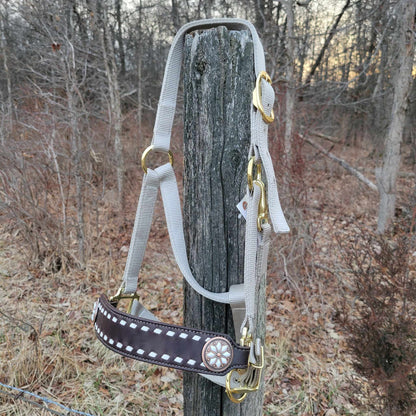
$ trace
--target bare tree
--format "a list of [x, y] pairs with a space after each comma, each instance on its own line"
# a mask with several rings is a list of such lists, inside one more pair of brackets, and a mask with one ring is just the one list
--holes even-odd
[[321, 63], [322, 59], [332, 40], [335, 34], [340, 21], [345, 12], [350, 6], [351, 0], [347, 0], [344, 6], [341, 11], [336, 18], [333, 25], [330, 30], [320, 51], [318, 56], [313, 64], [304, 84], [308, 85], [311, 81], [314, 75], [316, 70]]
[[122, 140], [122, 115], [121, 108], [120, 89], [118, 79], [118, 73], [112, 35], [109, 26], [108, 12], [105, 3], [100, 7], [97, 1], [96, 6], [96, 12], [98, 17], [97, 22], [100, 28], [100, 39], [104, 64], [108, 87], [110, 102], [109, 114], [110, 130], [114, 137], [114, 141], [115, 159], [117, 175], [118, 204], [120, 209], [124, 209], [124, 177], [125, 169]]
[[380, 201], [377, 230], [380, 233], [384, 233], [390, 225], [394, 215], [396, 199], [396, 182], [401, 160], [400, 150], [403, 134], [408, 98], [411, 89], [414, 52], [415, 0], [400, 0], [395, 11], [393, 8], [395, 15], [395, 35], [394, 39], [395, 53], [393, 57], [393, 101], [391, 111], [391, 118], [385, 140], [383, 159], [382, 167], [376, 171], [380, 196]]
[[295, 6], [294, 0], [284, 0], [282, 2], [286, 15], [287, 42], [286, 47], [287, 62], [286, 69], [286, 95], [285, 118], [284, 149], [290, 167], [292, 150], [291, 150], [293, 135], [294, 113], [296, 97], [295, 63], [296, 56], [295, 31], [294, 33], [295, 18], [295, 14], [294, 10]]
[[138, 101], [137, 110], [138, 133], [140, 140], [142, 137], [142, 128], [143, 106], [143, 89], [144, 85], [143, 80], [143, 52], [144, 52], [142, 47], [143, 43], [142, 39], [143, 37], [143, 32], [142, 28], [143, 22], [143, 7], [142, 0], [139, 0], [138, 11], [138, 33], [139, 41], [137, 45], [137, 101]]
[[117, 40], [120, 64], [121, 75], [124, 77], [126, 73], [126, 60], [125, 55], [124, 38], [123, 33], [122, 10], [122, 0], [115, 0], [115, 7], [116, 21], [117, 25], [116, 36], [115, 34]]
[[[8, 54], [6, 38], [7, 14], [8, 12], [6, 3], [0, 11], [0, 45], [3, 62], [3, 66], [4, 72], [6, 78], [7, 92], [6, 107], [4, 112], [6, 120], [7, 128], [7, 135], [11, 134], [13, 130], [13, 100], [12, 93], [11, 74], [9, 66], [8, 58]], [[3, 146], [5, 143], [6, 133], [5, 129], [2, 129], [1, 133], [0, 141]]]

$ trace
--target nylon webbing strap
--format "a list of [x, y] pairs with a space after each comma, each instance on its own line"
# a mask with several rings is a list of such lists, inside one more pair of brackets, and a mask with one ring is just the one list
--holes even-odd
[[[263, 48], [253, 24], [241, 19], [209, 19], [190, 23], [182, 27], [174, 38], [167, 60], [151, 145], [143, 155], [142, 166], [145, 171], [133, 231], [121, 288], [117, 294], [108, 300], [104, 295], [96, 302], [93, 319], [98, 338], [109, 348], [125, 356], [156, 364], [200, 373], [214, 382], [225, 387], [231, 400], [239, 402], [244, 399], [247, 392], [256, 390], [260, 382], [261, 369], [263, 365], [263, 348], [255, 337], [256, 331], [255, 325], [257, 312], [256, 297], [259, 283], [266, 273], [271, 227], [267, 221], [267, 208], [275, 232], [288, 232], [289, 230], [280, 205], [273, 165], [268, 149], [268, 124], [273, 118], [274, 91], [269, 77], [265, 72], [265, 62]], [[251, 113], [251, 142], [249, 158], [258, 168], [258, 177], [248, 185], [245, 198], [247, 205], [247, 216], [245, 237], [244, 284], [235, 285], [227, 292], [217, 293], [206, 290], [197, 281], [192, 274], [187, 257], [179, 192], [172, 164], [168, 163], [154, 169], [147, 168], [145, 161], [148, 150], [168, 152], [170, 163], [173, 159], [169, 149], [179, 83], [185, 35], [192, 31], [216, 27], [223, 25], [232, 30], [249, 30], [254, 46], [254, 69], [257, 81]], [[137, 290], [139, 274], [148, 239], [159, 188], [161, 193], [171, 245], [177, 263], [185, 279], [194, 290], [204, 297], [220, 303], [230, 304], [233, 310], [237, 339], [242, 338], [240, 347], [227, 335], [170, 325], [162, 323], [138, 301]], [[117, 301], [123, 298], [131, 299], [131, 310], [127, 314], [117, 310]], [[262, 165], [267, 179], [267, 192], [259, 174]]]
[[[169, 151], [172, 127], [175, 112], [182, 60], [184, 39], [185, 34], [193, 30], [210, 28], [223, 25], [230, 29], [240, 30], [245, 29], [250, 31], [254, 46], [254, 59], [256, 75], [265, 70], [264, 51], [254, 26], [249, 22], [239, 19], [211, 19], [193, 22], [183, 26], [174, 38], [168, 57], [159, 102], [153, 134], [152, 145], [155, 151]], [[264, 122], [260, 113], [253, 107], [251, 111], [251, 147], [257, 160], [261, 160], [266, 175], [268, 186], [268, 205], [271, 219], [275, 232], [288, 232], [289, 229], [280, 205], [272, 161], [268, 149], [268, 125]], [[132, 292], [136, 290], [141, 263], [137, 261], [128, 263], [123, 278], [127, 292]], [[190, 274], [184, 272], [185, 277], [190, 285], [201, 295], [218, 302], [229, 303], [229, 294], [214, 294], [203, 289]], [[266, 113], [271, 114], [274, 101], [274, 91], [271, 85], [262, 79], [261, 84], [263, 105]], [[175, 251], [175, 247], [182, 247], [181, 243], [173, 245], [175, 257], [183, 259], [179, 266], [183, 272], [182, 268], [189, 267], [187, 259], [185, 260], [186, 253]], [[145, 254], [137, 250], [145, 249], [138, 245], [129, 249], [135, 252], [134, 257], [142, 259]], [[179, 234], [174, 233], [174, 238], [182, 239], [183, 233], [183, 228], [178, 225], [178, 233], [182, 234], [182, 237], [175, 237]], [[135, 227], [132, 239], [136, 241], [136, 231], [140, 233], [141, 227]], [[151, 215], [143, 219], [151, 222]], [[181, 215], [181, 211], [177, 210], [175, 215]], [[147, 174], [151, 173], [149, 168]], [[169, 209], [169, 213], [173, 211]]]

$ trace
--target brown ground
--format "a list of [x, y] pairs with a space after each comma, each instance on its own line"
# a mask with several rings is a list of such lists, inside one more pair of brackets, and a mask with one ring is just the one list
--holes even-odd
[[[103, 229], [100, 244], [86, 272], [75, 271], [51, 275], [35, 269], [27, 270], [23, 261], [18, 234], [4, 232], [1, 237], [0, 270], [0, 381], [49, 398], [72, 408], [97, 415], [182, 415], [181, 373], [122, 358], [107, 350], [95, 339], [89, 319], [94, 301], [101, 291], [113, 292], [119, 284], [127, 252], [130, 230], [120, 232], [115, 220], [109, 220]], [[378, 203], [377, 195], [341, 168], [308, 147], [305, 151], [306, 170], [305, 174], [306, 200], [302, 215], [304, 235], [276, 236], [270, 258], [268, 296], [266, 391], [264, 415], [348, 415], [371, 414], [355, 407], [350, 387], [350, 379], [361, 380], [352, 368], [344, 336], [334, 317], [341, 298], [345, 295], [339, 283], [345, 268], [337, 239], [342, 241], [355, 236], [367, 229], [375, 229]], [[180, 324], [182, 317], [181, 279], [171, 254], [163, 221], [158, 218], [153, 229], [150, 248], [147, 252], [141, 292], [147, 306], [163, 320]], [[375, 162], [366, 150], [337, 145], [332, 151], [360, 169], [373, 181]], [[0, 395], [0, 415], [50, 415], [23, 401]], [[406, 206], [407, 197], [413, 189], [414, 178], [400, 177], [398, 207]], [[287, 264], [287, 278], [282, 280], [285, 262], [296, 257], [281, 248], [293, 245], [296, 239], [296, 252], [300, 253], [296, 269]], [[132, 219], [137, 195], [133, 195], [131, 205]], [[102, 206], [103, 214], [110, 207]], [[403, 166], [403, 172], [411, 168]], [[62, 409], [50, 407], [64, 413]]]

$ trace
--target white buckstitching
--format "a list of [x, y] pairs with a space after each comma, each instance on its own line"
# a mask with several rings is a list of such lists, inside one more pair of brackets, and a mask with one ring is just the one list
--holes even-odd
[[[106, 317], [116, 323], [118, 320], [115, 316], [111, 316], [110, 312], [104, 310], [102, 305], [99, 304], [99, 308]], [[95, 328], [101, 337], [104, 337], [105, 341], [109, 338], [101, 332], [96, 322], [95, 324], [94, 323]], [[181, 363], [185, 360], [179, 356], [172, 360], [178, 364], [183, 364]], [[190, 366], [195, 366], [196, 360], [191, 359], [185, 363]], [[180, 333], [179, 337], [183, 339], [187, 339], [190, 335], [186, 333]], [[152, 351], [147, 355], [152, 358], [156, 358], [158, 355], [157, 353]], [[165, 333], [167, 336], [172, 337], [177, 333], [173, 331], [169, 331]], [[167, 354], [163, 354], [161, 358], [166, 361], [172, 358]], [[192, 336], [192, 340], [197, 341], [201, 340], [201, 336], [197, 335]], [[156, 328], [152, 331], [156, 334], [160, 334], [164, 332], [160, 329]], [[140, 329], [145, 332], [149, 332], [150, 328], [144, 325]], [[139, 349], [135, 352], [139, 355], [143, 355], [146, 351]], [[133, 322], [128, 325], [133, 329], [137, 328], [137, 324]], [[134, 348], [130, 346], [125, 346], [126, 351], [131, 352]], [[120, 319], [120, 325], [124, 326], [128, 323], [125, 321]], [[120, 349], [123, 347], [123, 344], [119, 342], [115, 346]], [[109, 344], [113, 345], [116, 342], [112, 339], [108, 339]], [[202, 363], [198, 364], [203, 368], [207, 367]], [[205, 340], [205, 342], [209, 341], [212, 338], [208, 337]]]

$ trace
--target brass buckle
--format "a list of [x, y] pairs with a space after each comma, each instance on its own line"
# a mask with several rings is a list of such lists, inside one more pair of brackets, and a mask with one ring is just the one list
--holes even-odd
[[[260, 363], [253, 364], [249, 360], [247, 370], [241, 369], [232, 370], [227, 374], [226, 379], [226, 391], [227, 395], [232, 402], [237, 403], [241, 403], [246, 397], [249, 392], [254, 392], [258, 390], [260, 386], [262, 371], [264, 367], [264, 349], [262, 345], [261, 350], [260, 359]], [[231, 388], [231, 380], [235, 371], [242, 377], [247, 371], [252, 371], [254, 374], [254, 383], [250, 384], [251, 385], [246, 384], [236, 388]], [[252, 343], [252, 338], [251, 334], [247, 334], [247, 328], [244, 327], [242, 337], [240, 343], [242, 346], [251, 347]]]
[[108, 301], [116, 307], [117, 307], [120, 300], [126, 299], [130, 300], [127, 308], [127, 313], [131, 313], [132, 308], [134, 300], [139, 300], [139, 295], [135, 292], [131, 294], [128, 294], [124, 293], [124, 284], [122, 284], [116, 293], [116, 294], [110, 297]]
[[252, 99], [253, 104], [260, 112], [262, 116], [264, 122], [268, 124], [274, 121], [274, 113], [272, 108], [270, 115], [266, 114], [262, 103], [261, 80], [263, 79], [271, 85], [272, 81], [269, 75], [265, 71], [261, 71], [257, 77], [255, 89], [253, 91], [253, 101]]
[[[146, 159], [149, 153], [154, 150], [154, 145], [151, 145], [145, 149], [141, 157], [141, 165], [143, 170], [145, 174], [147, 174], [147, 170]], [[167, 152], [170, 164], [173, 165], [174, 159], [173, 154], [169, 149]]]
[[253, 171], [255, 163], [255, 156], [252, 156], [249, 161], [248, 165], [247, 176], [248, 187], [250, 192], [252, 192], [254, 184], [260, 187], [261, 193], [258, 210], [257, 227], [259, 232], [263, 231], [262, 230], [262, 225], [268, 223], [268, 212], [266, 192], [266, 188], [264, 183], [261, 178], [261, 173], [262, 169], [260, 161], [256, 163], [256, 179], [253, 180]]

